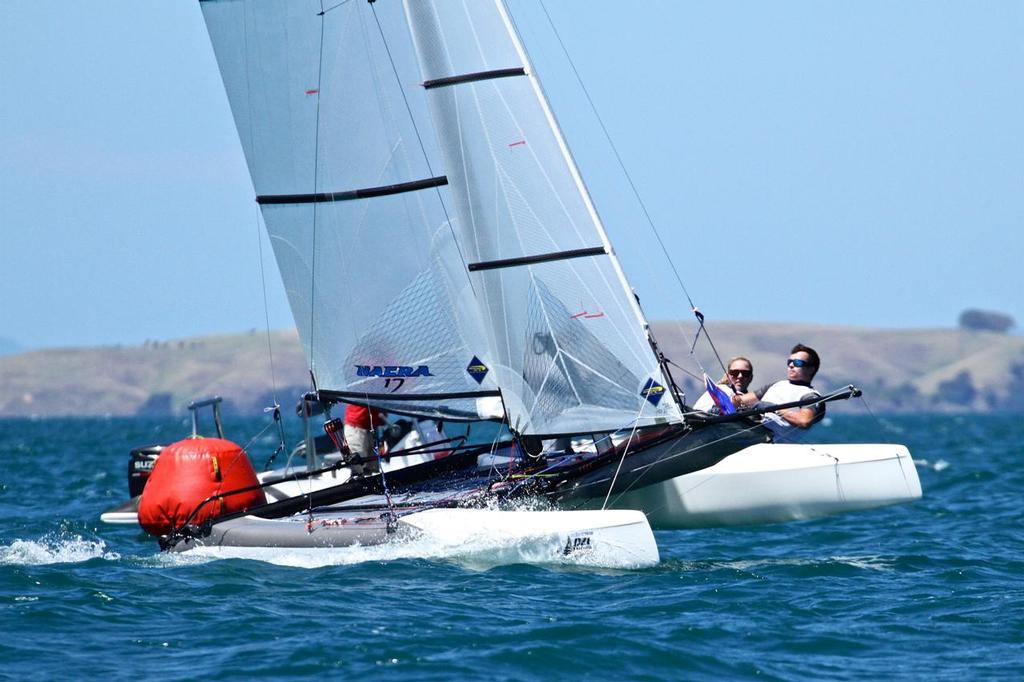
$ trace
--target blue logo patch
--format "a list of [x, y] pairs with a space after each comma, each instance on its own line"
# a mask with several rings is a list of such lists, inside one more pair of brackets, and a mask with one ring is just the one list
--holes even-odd
[[489, 370], [475, 354], [466, 369], [467, 372], [475, 379], [478, 384], [482, 384], [482, 382]]
[[419, 366], [415, 368], [408, 366], [370, 366], [356, 365], [357, 376], [364, 377], [407, 378], [427, 376], [433, 376], [430, 372], [428, 366]]
[[652, 405], [657, 406], [664, 394], [665, 388], [662, 386], [652, 378], [647, 381], [641, 390], [640, 394], [648, 400]]

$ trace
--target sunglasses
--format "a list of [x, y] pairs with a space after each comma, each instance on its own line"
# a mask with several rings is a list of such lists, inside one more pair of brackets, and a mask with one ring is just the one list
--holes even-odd
[[752, 376], [752, 370], [732, 369], [727, 371], [730, 376]]
[[808, 367], [812, 366], [810, 361], [797, 358], [789, 358], [787, 362], [788, 366], [799, 368]]

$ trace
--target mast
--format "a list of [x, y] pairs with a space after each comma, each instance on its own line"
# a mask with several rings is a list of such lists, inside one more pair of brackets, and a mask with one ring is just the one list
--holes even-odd
[[544, 435], [593, 432], [681, 420], [679, 408], [666, 386], [670, 385], [650, 344], [649, 327], [633, 295], [565, 141], [503, 5], [498, 1], [405, 0], [405, 7], [449, 185], [460, 251], [466, 256], [512, 428], [520, 433]]
[[501, 15], [507, 33], [525, 67], [526, 74], [542, 109], [578, 191], [583, 201], [617, 277], [632, 307], [638, 322], [649, 337], [649, 324], [637, 301], [633, 290], [630, 286], [593, 202], [588, 189], [581, 176], [577, 165], [565, 140], [564, 136], [538, 79], [521, 40], [510, 19], [507, 8], [502, 0], [493, 0], [497, 10]]
[[501, 14], [507, 33], [526, 69], [526, 74], [529, 79], [574, 180], [623, 289], [648, 340], [653, 354], [658, 361], [665, 383], [678, 407], [683, 405], [682, 397], [668, 366], [667, 360], [661, 351], [641, 307], [637, 296], [627, 279], [605, 229], [604, 225], [594, 205], [589, 191], [580, 174], [576, 163], [534, 70], [524, 46], [512, 21], [503, 0], [494, 0], [495, 6]]

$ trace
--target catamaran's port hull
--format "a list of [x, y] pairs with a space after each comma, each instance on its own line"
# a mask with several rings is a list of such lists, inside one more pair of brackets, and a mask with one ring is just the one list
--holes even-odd
[[370, 546], [394, 540], [410, 537], [415, 534], [407, 525], [395, 525], [393, 532], [388, 532], [388, 525], [379, 510], [369, 512], [332, 513], [311, 518], [296, 515], [282, 519], [265, 519], [253, 516], [246, 516], [216, 523], [211, 526], [209, 534], [178, 542], [167, 548], [171, 551], [185, 551], [200, 547], [257, 547], [280, 548], [315, 547], [323, 548], [344, 547], [355, 545]]
[[641, 488], [632, 489], [611, 499], [609, 507], [644, 509], [654, 529], [696, 528], [757, 524], [802, 520], [914, 501], [922, 496], [920, 481], [910, 453], [905, 446], [890, 444], [757, 444], [726, 457], [713, 466]]
[[627, 568], [651, 566], [659, 561], [658, 549], [646, 517], [642, 512], [630, 510], [580, 511], [505, 511], [485, 509], [431, 509], [401, 516], [389, 531], [385, 515], [378, 511], [321, 511], [310, 517], [299, 515], [282, 519], [266, 519], [248, 516], [213, 524], [206, 536], [177, 542], [166, 549], [176, 552], [195, 550], [231, 557], [259, 558], [259, 550], [301, 549], [306, 550], [364, 547], [388, 544], [409, 546], [419, 542], [415, 550], [432, 557], [470, 557], [482, 555], [503, 563], [552, 563]]

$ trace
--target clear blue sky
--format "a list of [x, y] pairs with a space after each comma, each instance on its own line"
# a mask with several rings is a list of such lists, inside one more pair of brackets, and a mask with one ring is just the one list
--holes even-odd
[[[801, 321], [876, 327], [953, 327], [962, 308], [980, 307], [1009, 313], [1024, 327], [1024, 296], [1020, 292], [1024, 205], [1024, 2], [614, 2], [607, 0], [547, 0], [548, 8], [692, 296], [711, 320]], [[0, 334], [26, 347], [126, 343], [265, 327], [256, 206], [197, 2], [3, 0], [0, 11]], [[687, 317], [687, 307], [564, 65], [533, 0], [510, 2], [625, 267], [652, 319]], [[278, 276], [264, 239], [271, 327], [292, 325]]]

